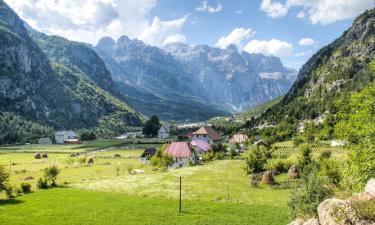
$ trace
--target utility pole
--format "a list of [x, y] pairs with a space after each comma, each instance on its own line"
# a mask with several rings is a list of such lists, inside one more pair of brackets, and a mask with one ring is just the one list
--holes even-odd
[[180, 175], [179, 180], [179, 211], [181, 214], [182, 210], [182, 201], [181, 203], [182, 197], [182, 192], [181, 194], [182, 186], [181, 188], [182, 184], [182, 178]]

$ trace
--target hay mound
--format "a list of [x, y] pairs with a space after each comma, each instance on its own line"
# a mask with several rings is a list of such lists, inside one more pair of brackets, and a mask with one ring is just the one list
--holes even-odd
[[48, 158], [48, 154], [47, 153], [43, 153], [42, 156], [42, 158]]
[[271, 171], [267, 171], [263, 174], [262, 183], [269, 185], [271, 185], [275, 184], [275, 180], [273, 176], [273, 173]]
[[289, 168], [288, 173], [289, 178], [293, 179], [297, 179], [299, 178], [299, 174], [298, 169], [296, 165], [293, 165]]
[[36, 153], [34, 156], [35, 159], [41, 159], [42, 157], [40, 153]]
[[88, 164], [90, 165], [94, 164], [94, 158], [90, 157], [92, 158], [88, 158], [87, 163]]

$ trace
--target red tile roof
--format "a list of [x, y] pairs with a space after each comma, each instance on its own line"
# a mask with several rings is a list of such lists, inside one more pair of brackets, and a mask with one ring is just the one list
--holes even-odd
[[209, 127], [201, 127], [201, 128], [194, 132], [193, 134], [196, 135], [208, 135], [213, 141], [217, 141], [222, 139], [222, 138], [218, 132], [216, 132], [213, 128]]
[[173, 142], [166, 148], [165, 153], [170, 155], [176, 158], [187, 158], [190, 156], [191, 152], [191, 147], [189, 143], [187, 142]]

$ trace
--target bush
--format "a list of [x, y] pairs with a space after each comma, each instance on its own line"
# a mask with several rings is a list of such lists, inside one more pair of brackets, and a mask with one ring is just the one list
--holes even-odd
[[230, 158], [233, 159], [234, 159], [235, 156], [237, 156], [237, 153], [235, 149], [233, 148], [231, 148], [229, 154]]
[[9, 174], [6, 170], [4, 166], [0, 165], [0, 192], [6, 189], [7, 188], [7, 184], [9, 179]]
[[249, 174], [258, 173], [263, 171], [267, 160], [266, 156], [264, 155], [260, 149], [261, 148], [254, 147], [246, 152], [245, 154], [246, 170], [247, 174]]
[[50, 167], [44, 169], [43, 176], [37, 180], [37, 187], [40, 189], [46, 189], [51, 186], [52, 187], [58, 186], [56, 184], [56, 180], [58, 175], [60, 172], [56, 165], [54, 165]]
[[285, 159], [271, 159], [267, 161], [266, 169], [271, 171], [274, 170], [278, 171], [280, 173], [288, 172], [289, 168], [293, 165], [293, 162], [291, 160]]
[[81, 140], [84, 141], [95, 140], [97, 138], [94, 130], [86, 129], [84, 129], [80, 131], [79, 134]]
[[6, 196], [9, 198], [14, 198], [16, 197], [14, 188], [12, 187], [14, 186], [9, 185], [5, 188]]
[[358, 213], [356, 213], [359, 218], [360, 219], [370, 221], [375, 221], [375, 200], [370, 200], [372, 201], [356, 201], [352, 202], [351, 207]]
[[215, 159], [220, 160], [224, 159], [225, 155], [224, 152], [217, 152], [214, 154], [215, 158]]
[[337, 161], [329, 159], [325, 159], [325, 160], [320, 161], [320, 168], [321, 172], [320, 172], [322, 175], [327, 177], [329, 182], [330, 183], [338, 187], [341, 181], [342, 175], [340, 168], [340, 166]]
[[309, 145], [307, 144], [302, 144], [299, 149], [298, 162], [298, 166], [301, 171], [303, 171], [304, 168], [313, 162], [312, 157], [312, 151]]
[[204, 153], [202, 157], [203, 162], [205, 162], [212, 161], [214, 157], [214, 156], [213, 152], [209, 151], [209, 152]]
[[44, 178], [42, 177], [38, 179], [37, 182], [37, 187], [40, 189], [47, 189], [49, 187], [48, 184], [47, 180]]
[[25, 194], [30, 193], [31, 193], [31, 184], [29, 183], [21, 183], [20, 188], [21, 188], [21, 192]]
[[294, 146], [298, 147], [300, 144], [304, 143], [304, 141], [302, 137], [298, 136], [293, 139]]
[[292, 190], [291, 195], [290, 201], [288, 203], [293, 218], [303, 218], [305, 219], [315, 217], [317, 216], [317, 208], [320, 203], [324, 200], [332, 196], [332, 190], [328, 189], [325, 185], [325, 180], [317, 176], [317, 168], [312, 166], [306, 167], [300, 183], [297, 187]]
[[330, 158], [332, 154], [331, 150], [324, 150], [319, 156], [319, 160], [329, 159]]

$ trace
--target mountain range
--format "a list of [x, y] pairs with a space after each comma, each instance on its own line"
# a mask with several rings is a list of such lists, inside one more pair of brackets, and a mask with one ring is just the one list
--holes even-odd
[[[63, 38], [55, 36], [48, 36], [31, 30], [4, 2], [0, 0], [0, 108], [1, 116], [11, 117], [16, 115], [17, 121], [26, 121], [22, 124], [36, 123], [33, 134], [38, 133], [39, 128], [45, 126], [57, 129], [74, 129], [97, 127], [113, 130], [119, 132], [124, 131], [127, 127], [138, 126], [142, 125], [141, 115], [119, 98], [119, 92], [115, 86], [110, 74], [103, 62], [91, 48], [84, 44], [69, 41]], [[1, 135], [12, 136], [5, 139], [11, 142], [22, 142], [22, 133], [26, 129], [30, 129], [31, 125], [26, 127], [19, 122], [19, 126], [15, 125], [9, 130], [5, 130]]]
[[331, 114], [336, 114], [336, 101], [345, 101], [351, 93], [361, 90], [375, 80], [375, 75], [370, 68], [370, 63], [375, 63], [374, 59], [375, 53], [375, 9], [371, 9], [358, 16], [354, 21], [351, 27], [344, 32], [341, 37], [337, 38], [335, 41], [321, 49], [315, 54], [304, 64], [300, 70], [296, 81], [282, 100], [270, 108], [257, 119], [252, 121], [256, 124], [271, 122], [282, 122], [286, 117], [301, 121], [322, 118], [326, 115]]
[[282, 95], [291, 87], [296, 75], [296, 71], [284, 67], [279, 58], [272, 56], [265, 56], [261, 54], [250, 54], [246, 52], [239, 52], [235, 45], [230, 45], [225, 50], [204, 45], [192, 46], [180, 43], [173, 43], [160, 48], [148, 45], [138, 40], [131, 40], [126, 36], [122, 36], [116, 41], [109, 37], [103, 37], [94, 48], [106, 64], [122, 94], [126, 96], [128, 101], [135, 109], [148, 116], [155, 114], [166, 120], [203, 120], [214, 116], [242, 111]]

